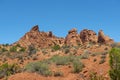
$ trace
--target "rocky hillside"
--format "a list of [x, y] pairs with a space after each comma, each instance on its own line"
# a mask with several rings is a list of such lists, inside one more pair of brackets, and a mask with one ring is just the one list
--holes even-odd
[[79, 33], [78, 34], [77, 29], [73, 28], [72, 30], [68, 31], [68, 35], [64, 38], [60, 38], [55, 36], [51, 31], [47, 32], [43, 32], [39, 31], [39, 28], [37, 24], [36, 26], [35, 26], [28, 32], [17, 42], [14, 44], [20, 44], [22, 46], [26, 47], [30, 45], [33, 45], [37, 47], [37, 48], [41, 48], [50, 47], [55, 45], [59, 45], [61, 46], [66, 45], [73, 46], [80, 45], [84, 45], [89, 43], [93, 43], [95, 44], [99, 43], [104, 44], [110, 44], [114, 42], [112, 39], [105, 35], [104, 34], [104, 33], [101, 29], [98, 33], [98, 35], [92, 30], [85, 29], [83, 30]]
[[28, 32], [18, 41], [11, 45], [8, 44], [0, 45], [0, 80], [110, 80], [110, 77], [108, 72], [110, 69], [109, 59], [110, 60], [109, 54], [110, 50], [114, 47], [116, 47], [120, 48], [120, 43], [114, 43], [114, 40], [104, 34], [105, 33], [101, 30], [97, 33], [92, 30], [84, 29], [82, 31], [78, 32], [76, 28], [74, 28], [68, 31], [68, 33], [65, 38], [56, 37], [52, 32], [53, 31], [45, 32], [41, 32], [39, 29], [38, 25], [36, 25]]

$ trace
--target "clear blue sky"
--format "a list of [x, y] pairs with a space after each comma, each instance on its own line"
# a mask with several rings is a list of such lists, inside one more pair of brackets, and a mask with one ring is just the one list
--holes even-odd
[[0, 42], [1, 44], [6, 43], [12, 43], [18, 40], [27, 32], [31, 29], [31, 27], [37, 24], [40, 26], [40, 31], [53, 31], [53, 33], [57, 36], [65, 37], [68, 31], [69, 30], [75, 27], [76, 28], [78, 29], [78, 32], [83, 29], [86, 28], [94, 30], [96, 32], [98, 32], [99, 29], [101, 29], [108, 35], [116, 41], [120, 41], [120, 0], [0, 0]]

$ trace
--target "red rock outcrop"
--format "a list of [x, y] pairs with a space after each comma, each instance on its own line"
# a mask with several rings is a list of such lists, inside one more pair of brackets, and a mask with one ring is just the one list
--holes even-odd
[[60, 45], [64, 43], [64, 39], [55, 37], [52, 33], [51, 31], [47, 33], [43, 32], [40, 32], [39, 29], [38, 25], [36, 26], [35, 26], [29, 31], [31, 32], [28, 32], [17, 42], [14, 44], [20, 44], [21, 46], [28, 47], [29, 45], [33, 45], [38, 48], [43, 48], [56, 45], [56, 44]]
[[81, 40], [78, 33], [77, 34], [77, 29], [74, 28], [68, 32], [68, 34], [65, 39], [65, 44], [70, 45], [74, 45], [75, 46], [79, 44], [82, 44]]
[[113, 39], [109, 38], [108, 36], [104, 35], [104, 33], [101, 29], [98, 33], [98, 43], [109, 44], [110, 44], [114, 42]]
[[91, 42], [93, 43], [97, 43], [97, 37], [96, 33], [92, 30], [85, 29], [81, 31], [80, 34], [80, 38], [83, 44]]
[[40, 32], [39, 29], [38, 25], [35, 26], [28, 32], [17, 42], [14, 44], [20, 44], [21, 46], [28, 47], [30, 45], [35, 45], [35, 47], [40, 48], [44, 48], [56, 45], [56, 44], [61, 46], [64, 45], [77, 46], [78, 44], [80, 45], [85, 44], [83, 45], [90, 43], [98, 43], [109, 44], [115, 42], [107, 36], [106, 37], [101, 29], [99, 32], [97, 37], [97, 34], [92, 30], [85, 29], [80, 32], [80, 34], [77, 33], [77, 29], [73, 28], [72, 30], [68, 31], [68, 35], [64, 38], [66, 39], [62, 38], [60, 38], [53, 35], [52, 31], [46, 32]]

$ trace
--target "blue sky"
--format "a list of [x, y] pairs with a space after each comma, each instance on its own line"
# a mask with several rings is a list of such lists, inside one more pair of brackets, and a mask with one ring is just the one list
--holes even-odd
[[97, 32], [101, 29], [103, 30], [106, 35], [108, 35], [116, 41], [120, 41], [120, 0], [0, 0], [0, 42], [1, 44], [6, 43], [12, 43], [18, 40], [27, 32], [31, 29], [31, 27], [38, 24], [40, 28], [40, 31], [53, 31], [53, 32], [56, 36], [65, 37], [68, 31], [69, 30], [73, 28], [77, 28], [79, 33], [81, 29], [85, 29], [84, 28], [95, 30], [93, 31]]

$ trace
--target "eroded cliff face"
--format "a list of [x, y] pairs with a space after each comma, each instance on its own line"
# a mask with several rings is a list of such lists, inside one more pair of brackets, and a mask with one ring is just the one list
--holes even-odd
[[74, 28], [69, 31], [68, 30], [68, 35], [64, 38], [60, 38], [53, 35], [52, 31], [47, 32], [43, 32], [39, 31], [39, 28], [37, 24], [36, 26], [35, 26], [28, 32], [17, 42], [14, 44], [20, 44], [21, 46], [28, 47], [29, 45], [33, 45], [38, 48], [43, 48], [50, 47], [56, 45], [61, 45], [59, 46], [65, 45], [74, 46], [79, 45], [77, 44], [84, 45], [90, 43], [95, 43], [95, 44], [99, 43], [104, 44], [110, 44], [114, 42], [112, 39], [107, 36], [106, 37], [101, 29], [98, 33], [98, 35], [92, 30], [85, 29], [80, 32], [80, 33], [79, 35], [76, 28]]

